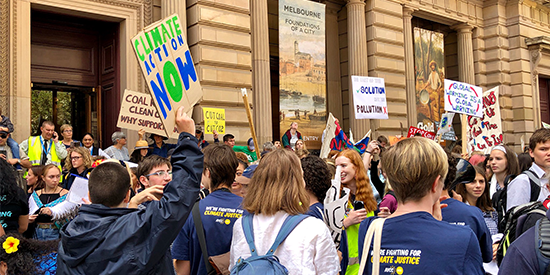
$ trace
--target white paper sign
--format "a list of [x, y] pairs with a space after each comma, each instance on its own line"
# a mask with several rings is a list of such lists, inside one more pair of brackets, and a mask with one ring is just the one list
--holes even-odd
[[456, 81], [446, 79], [444, 80], [445, 102], [445, 111], [464, 114], [477, 117], [483, 117], [483, 109], [482, 88], [480, 87]]
[[336, 169], [335, 177], [332, 181], [332, 186], [327, 192], [324, 203], [324, 215], [325, 221], [328, 226], [331, 233], [332, 238], [337, 248], [340, 246], [342, 231], [343, 221], [345, 214], [350, 192], [348, 188], [344, 188], [345, 196], [340, 199], [341, 173], [341, 168], [339, 165]]
[[484, 152], [485, 154], [489, 154], [494, 146], [503, 144], [503, 135], [501, 123], [501, 119], [499, 99], [499, 88], [496, 87], [483, 93], [484, 115], [481, 119], [473, 116], [468, 116], [468, 148], [469, 152], [478, 151]]
[[356, 119], [388, 119], [388, 115], [386, 99], [386, 93], [384, 79], [382, 78], [358, 76], [351, 76], [352, 82], [353, 98], [355, 114]]
[[80, 177], [76, 177], [71, 187], [67, 196], [68, 201], [79, 205], [84, 203], [83, 199], [89, 200], [88, 193], [88, 179], [87, 179]]

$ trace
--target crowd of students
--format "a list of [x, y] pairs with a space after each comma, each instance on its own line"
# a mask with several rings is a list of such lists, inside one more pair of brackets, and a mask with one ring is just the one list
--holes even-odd
[[[62, 126], [61, 141], [48, 121], [41, 126], [42, 134], [19, 143], [17, 162], [13, 153], [0, 154], [0, 274], [229, 274], [262, 274], [266, 267], [298, 274], [543, 274], [550, 260], [541, 263], [539, 250], [547, 240], [537, 235], [537, 227], [523, 228], [516, 238], [509, 239], [510, 213], [525, 205], [539, 207], [550, 200], [546, 173], [550, 168], [550, 129], [538, 129], [531, 137], [528, 150], [529, 158], [519, 158], [509, 146], [496, 145], [488, 156], [475, 152], [470, 156], [457, 154], [426, 138], [416, 137], [402, 140], [391, 146], [383, 135], [369, 143], [363, 156], [353, 149], [331, 152], [326, 160], [316, 157], [306, 149], [296, 123], [292, 123], [280, 142], [265, 143], [259, 160], [253, 142], [249, 141], [246, 146], [235, 146], [235, 137], [227, 133], [220, 144], [216, 134], [213, 145], [206, 142], [202, 132], [180, 107], [176, 115], [176, 126], [180, 133], [177, 144], [167, 144], [164, 137], [153, 135], [151, 145], [147, 144], [142, 130], [132, 159], [128, 153], [124, 133], [113, 133], [113, 146], [102, 150], [93, 146], [93, 135], [87, 134], [79, 147], [72, 137], [72, 127]], [[66, 198], [78, 179], [88, 179], [88, 197], [77, 203]], [[327, 201], [327, 193], [341, 185], [342, 215]], [[8, 147], [9, 127], [0, 128], [0, 151]], [[19, 184], [20, 167], [26, 168], [26, 187]], [[541, 247], [535, 246], [537, 236], [541, 241]]]

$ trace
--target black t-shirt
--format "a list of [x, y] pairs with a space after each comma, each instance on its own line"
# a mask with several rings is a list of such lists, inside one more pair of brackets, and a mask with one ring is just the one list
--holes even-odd
[[19, 216], [28, 215], [29, 209], [27, 201], [27, 197], [25, 193], [21, 188], [17, 188], [17, 192], [16, 197], [10, 198], [6, 196], [0, 197], [0, 224], [6, 232], [16, 232], [19, 228]]

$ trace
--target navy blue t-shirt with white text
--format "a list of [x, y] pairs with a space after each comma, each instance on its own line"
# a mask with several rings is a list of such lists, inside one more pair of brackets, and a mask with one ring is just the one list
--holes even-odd
[[[199, 206], [200, 212], [205, 234], [207, 248], [209, 256], [221, 255], [230, 251], [234, 222], [247, 212], [241, 209], [242, 198], [229, 192], [221, 190], [217, 190], [210, 194], [200, 201]], [[196, 232], [192, 212], [172, 245], [172, 257], [177, 260], [190, 261], [190, 274], [207, 274], [198, 238]]]
[[448, 206], [442, 209], [442, 220], [451, 224], [469, 227], [477, 237], [480, 247], [483, 259], [483, 261], [487, 263], [491, 261], [493, 257], [492, 242], [491, 234], [483, 217], [483, 214], [478, 207], [471, 206], [457, 200], [451, 198], [440, 202], [443, 204], [447, 204]]
[[[387, 219], [383, 226], [380, 256], [380, 275], [401, 274], [418, 274], [427, 275], [444, 274], [449, 275], [453, 274], [484, 275], [480, 249], [476, 236], [469, 228], [453, 225], [435, 219], [429, 212], [414, 212]], [[371, 217], [362, 222], [359, 229], [359, 258], [363, 257], [362, 252], [366, 233], [370, 223], [377, 217]], [[364, 274], [370, 274], [372, 267], [370, 256], [372, 252], [372, 243]]]

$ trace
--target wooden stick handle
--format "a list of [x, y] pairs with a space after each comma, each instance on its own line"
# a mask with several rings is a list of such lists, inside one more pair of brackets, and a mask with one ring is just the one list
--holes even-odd
[[256, 135], [251, 112], [249, 104], [248, 97], [246, 92], [243, 92], [243, 102], [244, 102], [247, 115], [252, 136], [255, 148], [255, 152], [259, 161], [260, 158], [260, 153]]

